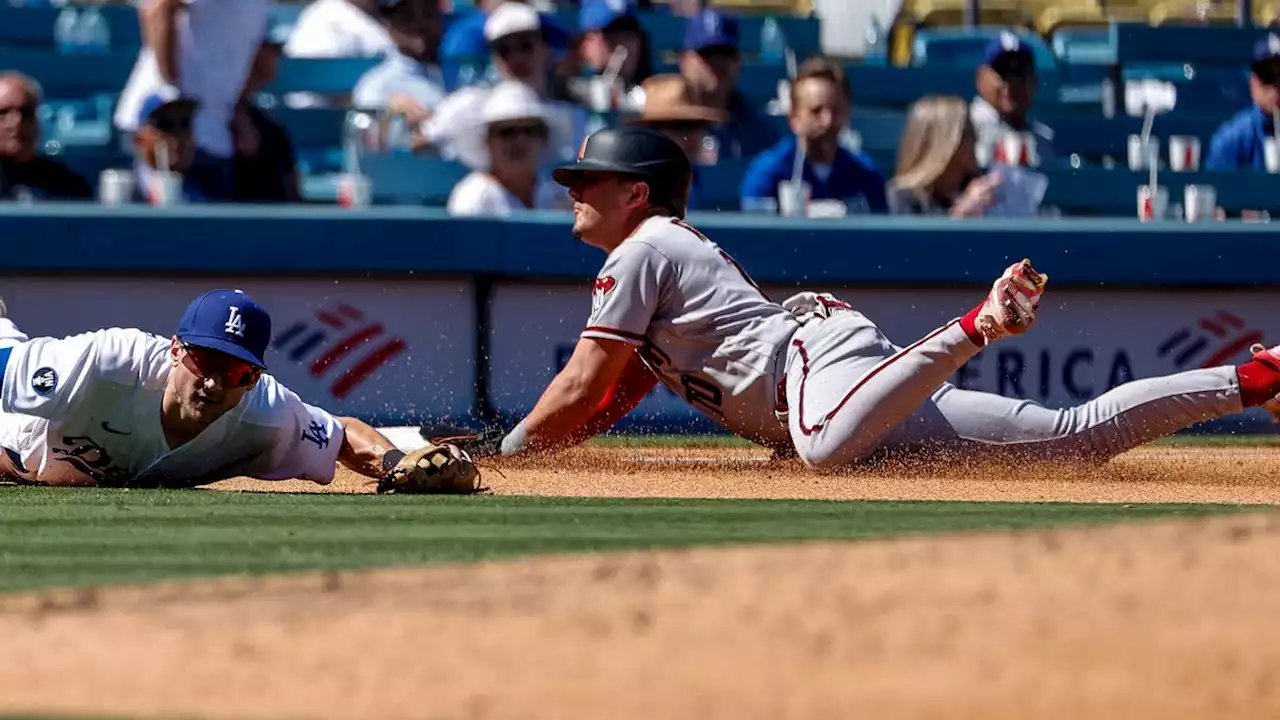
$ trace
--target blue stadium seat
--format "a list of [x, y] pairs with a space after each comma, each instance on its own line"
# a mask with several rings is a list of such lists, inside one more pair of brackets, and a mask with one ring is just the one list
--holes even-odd
[[1057, 62], [1054, 54], [1039, 35], [1025, 30], [996, 27], [938, 27], [918, 30], [913, 39], [912, 66], [947, 66], [974, 69], [981, 65], [987, 45], [1002, 32], [1013, 32], [1030, 46], [1038, 68], [1042, 70], [1056, 66]]
[[454, 186], [469, 173], [466, 167], [458, 163], [430, 156], [397, 153], [370, 155], [361, 160], [361, 170], [372, 181], [374, 202], [380, 204], [415, 204], [435, 206], [445, 205]]
[[[1067, 214], [1100, 216], [1135, 217], [1137, 212], [1137, 188], [1148, 183], [1148, 173], [1117, 169], [1086, 168], [1078, 170], [1062, 169], [1045, 171], [1050, 180], [1044, 203], [1061, 209]], [[1170, 188], [1169, 205], [1181, 203], [1185, 186], [1191, 184], [1211, 186], [1215, 188], [1218, 204], [1229, 213], [1236, 214], [1243, 210], [1266, 210], [1272, 213], [1280, 212], [1280, 176], [1259, 174], [1202, 171], [1193, 173], [1163, 173], [1158, 176], [1159, 185]]]
[[1245, 68], [1249, 65], [1254, 43], [1268, 32], [1267, 28], [1252, 27], [1248, 28], [1213, 26], [1188, 26], [1170, 25], [1159, 27], [1133, 23], [1115, 23], [1110, 28], [1111, 44], [1115, 48], [1116, 62], [1124, 66], [1140, 64], [1186, 64]]
[[137, 50], [118, 50], [98, 55], [64, 55], [46, 50], [0, 48], [0, 68], [19, 72], [35, 77], [42, 86], [46, 98], [59, 99], [82, 99], [101, 93], [118, 93], [123, 87], [137, 59]]

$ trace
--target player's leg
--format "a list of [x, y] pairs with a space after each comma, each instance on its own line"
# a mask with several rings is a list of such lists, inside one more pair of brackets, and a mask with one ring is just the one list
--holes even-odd
[[989, 445], [1008, 452], [1046, 458], [1071, 459], [1103, 459], [1205, 420], [1220, 418], [1273, 402], [1280, 391], [1280, 350], [1258, 349], [1252, 360], [1242, 365], [1195, 370], [1162, 377], [1139, 380], [1121, 385], [1082, 405], [1064, 409], [1047, 409], [1035, 403], [984, 393], [945, 387], [934, 396], [935, 405], [958, 437]]
[[978, 307], [906, 348], [895, 348], [872, 323], [858, 313], [838, 313], [827, 319], [807, 324], [797, 332], [788, 356], [787, 389], [789, 431], [798, 454], [809, 466], [826, 467], [854, 463], [870, 454], [883, 444], [899, 441], [914, 433], [908, 420], [987, 340], [1025, 331], [1034, 320], [1034, 307], [1044, 282], [1028, 267], [1013, 265], [993, 287], [992, 292]]
[[1116, 387], [1093, 400], [1072, 408], [1052, 409], [1030, 401], [945, 386], [934, 396], [934, 404], [959, 439], [980, 443], [996, 451], [1044, 459], [1101, 460], [1202, 421], [1238, 413], [1243, 410], [1236, 367], [1223, 367], [1190, 371], [1164, 377], [1138, 380]]

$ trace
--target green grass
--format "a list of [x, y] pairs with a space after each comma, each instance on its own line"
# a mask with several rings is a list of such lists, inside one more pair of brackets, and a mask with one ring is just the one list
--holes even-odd
[[1238, 511], [1242, 506], [1202, 505], [1115, 505], [931, 502], [849, 502], [752, 500], [592, 499], [485, 496], [467, 498], [235, 493], [187, 491], [133, 491], [0, 487], [0, 591], [243, 573], [261, 573], [441, 562], [464, 562], [532, 554], [824, 539], [848, 539], [961, 530], [1015, 529], [1147, 519], [1171, 515], [1193, 516]]

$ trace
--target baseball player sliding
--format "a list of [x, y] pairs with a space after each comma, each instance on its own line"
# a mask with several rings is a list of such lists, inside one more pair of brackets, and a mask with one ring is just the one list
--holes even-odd
[[799, 456], [810, 467], [853, 465], [879, 450], [958, 447], [970, 452], [999, 450], [1029, 457], [1101, 460], [1199, 421], [1237, 413], [1250, 406], [1272, 405], [1280, 387], [1280, 348], [1257, 348], [1250, 362], [1130, 382], [1078, 407], [1055, 411], [1032, 402], [955, 388], [945, 380], [987, 344], [1031, 328], [1045, 281], [1026, 260], [1007, 269], [978, 306], [906, 347], [894, 346], [872, 321], [832, 296], [803, 293], [779, 305], [765, 297], [736, 262], [684, 219], [691, 167], [680, 147], [654, 132], [629, 128], [603, 130], [589, 137], [576, 164], [555, 171], [554, 180], [571, 189], [575, 237], [609, 254], [594, 284], [592, 314], [567, 365], [550, 384], [530, 414], [508, 432], [491, 429], [458, 442], [474, 456], [509, 455], [565, 448], [608, 428], [637, 404], [659, 379], [690, 404], [736, 434]]
[[337, 463], [379, 481], [380, 491], [469, 492], [477, 490], [479, 475], [473, 463], [454, 446], [430, 444], [408, 456], [375, 429], [354, 418], [338, 417], [308, 404], [269, 375], [263, 357], [272, 334], [269, 313], [241, 291], [216, 290], [196, 298], [187, 309], [173, 338], [166, 339], [133, 329], [109, 329], [63, 338], [28, 338], [0, 311], [0, 478], [49, 485], [156, 487], [190, 487], [238, 476], [272, 480], [299, 478], [326, 485], [333, 480]]

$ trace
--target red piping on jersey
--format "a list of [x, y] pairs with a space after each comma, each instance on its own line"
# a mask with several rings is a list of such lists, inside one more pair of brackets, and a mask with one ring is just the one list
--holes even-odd
[[614, 335], [643, 343], [647, 341], [646, 335], [638, 334], [607, 327], [603, 326], [587, 326], [582, 333], [591, 332], [596, 332]]
[[922, 344], [944, 332], [959, 321], [952, 321], [909, 346], [902, 351], [892, 356], [874, 368], [869, 373], [859, 380], [831, 411], [816, 424], [810, 427], [804, 424], [804, 391], [809, 373], [809, 357], [802, 340], [794, 339], [791, 344], [798, 350], [802, 364], [802, 377], [798, 394], [798, 420], [800, 429], [806, 437], [817, 433], [842, 409], [857, 391], [883, 370]]

